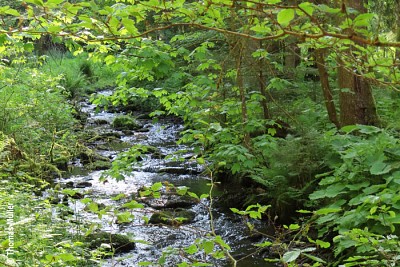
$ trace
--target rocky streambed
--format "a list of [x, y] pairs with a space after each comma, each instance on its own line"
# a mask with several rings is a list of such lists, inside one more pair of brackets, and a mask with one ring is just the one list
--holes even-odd
[[[101, 233], [109, 233], [108, 237], [116, 240], [109, 245], [118, 247], [116, 256], [101, 261], [101, 266], [140, 266], [139, 262], [156, 262], [169, 248], [176, 249], [188, 247], [198, 239], [206, 237], [211, 230], [210, 221], [209, 199], [188, 196], [187, 189], [198, 196], [210, 193], [209, 178], [203, 172], [203, 167], [197, 164], [190, 147], [175, 144], [183, 127], [173, 119], [160, 119], [157, 123], [145, 118], [130, 120], [130, 116], [120, 113], [103, 111], [96, 113], [96, 106], [82, 101], [81, 108], [88, 116], [84, 131], [90, 134], [86, 144], [92, 150], [80, 156], [78, 160], [69, 166], [70, 174], [59, 181], [65, 192], [73, 191], [68, 199], [63, 197], [73, 212], [72, 219], [85, 223], [96, 223], [97, 230], [87, 237], [93, 247], [102, 245]], [[264, 241], [263, 237], [251, 235], [241, 217], [219, 209], [211, 209], [215, 231], [232, 249], [231, 253], [236, 258], [241, 258], [252, 253], [256, 248], [251, 244]], [[141, 153], [130, 165], [130, 171], [124, 174], [124, 179], [119, 181], [109, 177], [104, 177], [104, 172], [112, 167], [112, 161], [116, 161], [120, 153], [133, 148], [138, 147]], [[263, 260], [263, 256], [258, 253], [239, 261], [237, 266], [249, 267], [258, 266], [271, 266]], [[231, 266], [228, 260], [217, 260], [205, 257], [199, 253], [193, 253], [191, 257], [206, 261], [211, 261], [214, 266]], [[175, 266], [185, 258], [179, 255], [168, 257], [163, 266]], [[117, 240], [119, 235], [126, 236], [133, 241], [123, 246], [116, 242], [128, 243], [124, 240]], [[217, 198], [220, 194], [217, 187], [211, 194]]]

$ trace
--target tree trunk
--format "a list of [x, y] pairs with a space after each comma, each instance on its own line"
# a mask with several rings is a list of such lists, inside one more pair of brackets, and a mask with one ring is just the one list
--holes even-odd
[[342, 126], [355, 124], [374, 125], [378, 125], [379, 123], [377, 112], [370, 84], [365, 78], [356, 74], [354, 70], [346, 68], [343, 61], [339, 59], [340, 64], [338, 73], [339, 79], [339, 87], [342, 89], [339, 95], [340, 103], [340, 125]]
[[333, 101], [333, 95], [330, 87], [329, 80], [329, 76], [326, 68], [324, 50], [322, 49], [317, 49], [314, 53], [319, 74], [320, 78], [321, 85], [323, 93], [325, 105], [327, 109], [329, 120], [338, 128], [340, 127], [334, 102]]
[[[343, 56], [338, 58], [339, 67], [338, 68], [338, 83], [341, 90], [339, 95], [340, 109], [340, 126], [352, 125], [353, 124], [375, 125], [379, 124], [375, 103], [372, 93], [371, 87], [367, 79], [357, 74], [357, 70], [350, 66], [346, 66], [343, 59], [348, 55], [351, 57], [351, 48], [343, 52]], [[345, 6], [356, 9], [361, 12], [365, 12], [366, 11], [363, 5], [363, 0], [344, 0], [342, 2]]]
[[246, 92], [244, 83], [244, 79], [242, 71], [242, 63], [243, 51], [244, 47], [243, 40], [240, 40], [239, 48], [238, 53], [236, 56], [236, 69], [237, 73], [236, 82], [239, 90], [240, 96], [241, 105], [241, 109], [243, 128], [244, 139], [243, 139], [245, 148], [249, 148], [250, 146], [250, 135], [248, 131], [246, 131], [245, 127], [246, 127], [248, 120], [247, 108], [246, 97]]
[[300, 50], [298, 46], [297, 45], [297, 39], [295, 38], [286, 38], [284, 44], [285, 45], [284, 52], [285, 50], [284, 56], [285, 54], [284, 59], [285, 73], [290, 79], [294, 79], [296, 74], [296, 68], [300, 63], [301, 62], [300, 55]]
[[[266, 83], [264, 75], [264, 59], [262, 58], [261, 57], [258, 61], [259, 75], [258, 73], [259, 85], [260, 92], [263, 97], [263, 98], [261, 101], [261, 105], [263, 109], [263, 118], [266, 119], [270, 119], [270, 115], [267, 100]], [[259, 41], [259, 48], [261, 49], [263, 48], [262, 41]]]

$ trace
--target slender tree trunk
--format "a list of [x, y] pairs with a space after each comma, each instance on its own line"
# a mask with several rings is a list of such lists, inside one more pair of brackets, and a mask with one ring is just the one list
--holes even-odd
[[238, 52], [236, 56], [236, 66], [237, 74], [236, 81], [239, 91], [240, 95], [241, 107], [242, 122], [243, 126], [244, 142], [245, 147], [249, 148], [250, 146], [250, 136], [249, 132], [245, 130], [248, 120], [247, 108], [246, 97], [246, 92], [242, 70], [243, 66], [242, 67], [243, 51], [245, 45], [243, 42], [243, 40], [239, 40]]
[[333, 101], [333, 95], [330, 87], [329, 80], [329, 76], [326, 68], [324, 50], [322, 49], [316, 49], [314, 53], [319, 74], [320, 78], [321, 85], [323, 93], [324, 99], [325, 104], [327, 109], [329, 119], [338, 129], [340, 126], [337, 114], [335, 105]]
[[[350, 66], [346, 66], [344, 59], [346, 56], [351, 54], [351, 47], [348, 50], [344, 51], [342, 57], [339, 56], [338, 60], [339, 64], [338, 71], [338, 81], [341, 91], [339, 95], [340, 109], [340, 125], [342, 126], [355, 124], [374, 125], [378, 125], [379, 123], [375, 102], [373, 96], [371, 87], [367, 79], [357, 74], [357, 70]], [[361, 12], [367, 11], [363, 5], [363, 0], [343, 0], [341, 5], [356, 9]]]
[[295, 38], [286, 38], [284, 43], [285, 47], [284, 49], [285, 53], [285, 61], [284, 59], [285, 72], [288, 77], [292, 79], [294, 79], [296, 74], [296, 68], [299, 64], [301, 60], [299, 55], [300, 51], [299, 47], [297, 45], [297, 39]]
[[[266, 119], [270, 119], [270, 114], [267, 100], [268, 98], [266, 90], [266, 84], [264, 74], [264, 59], [262, 58], [261, 57], [258, 61], [259, 72], [258, 75], [260, 92], [263, 97], [263, 98], [261, 101], [261, 105], [263, 109], [263, 118]], [[259, 41], [259, 48], [262, 49], [263, 47], [262, 41]]]

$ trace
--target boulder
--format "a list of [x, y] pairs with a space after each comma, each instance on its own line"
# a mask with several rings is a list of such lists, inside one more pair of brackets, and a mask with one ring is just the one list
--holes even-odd
[[141, 201], [142, 202], [147, 205], [155, 209], [168, 209], [189, 208], [197, 204], [198, 204], [198, 200], [194, 198], [187, 195], [183, 195], [183, 196], [173, 194], [167, 195], [162, 194], [160, 198], [142, 198]]
[[96, 161], [91, 163], [90, 163], [85, 167], [89, 170], [106, 170], [111, 168], [112, 167], [112, 163], [108, 161]]
[[75, 186], [76, 188], [80, 188], [91, 187], [92, 185], [92, 183], [84, 181], [82, 182], [78, 182]]
[[112, 123], [112, 127], [115, 129], [120, 130], [135, 130], [141, 128], [141, 127], [137, 121], [133, 118], [130, 116], [126, 115], [122, 115], [115, 118]]
[[129, 239], [130, 238], [126, 236], [121, 234], [114, 234], [102, 231], [97, 231], [99, 232], [92, 233], [85, 237], [85, 241], [89, 243], [89, 248], [94, 249], [101, 247], [102, 244], [106, 244], [110, 246], [117, 253], [121, 253], [128, 252], [136, 248], [135, 243]]

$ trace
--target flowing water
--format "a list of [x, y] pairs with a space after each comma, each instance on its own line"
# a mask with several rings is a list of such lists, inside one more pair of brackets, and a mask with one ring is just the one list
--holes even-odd
[[[114, 159], [118, 153], [135, 144], [151, 145], [158, 148], [162, 155], [174, 155], [178, 151], [185, 151], [181, 157], [186, 158], [184, 161], [146, 156], [122, 182], [110, 179], [103, 183], [99, 179], [103, 171], [84, 171], [79, 161], [75, 163], [76, 167], [71, 176], [60, 181], [65, 184], [83, 185], [81, 189], [85, 196], [105, 205], [118, 205], [118, 201], [109, 200], [114, 196], [122, 193], [126, 195], [135, 195], [142, 186], [148, 186], [156, 182], [166, 182], [179, 186], [188, 186], [192, 192], [198, 194], [209, 193], [209, 178], [201, 174], [203, 170], [196, 162], [190, 159], [192, 155], [190, 147], [175, 144], [180, 132], [183, 126], [171, 120], [165, 119], [155, 123], [149, 120], [141, 120], [145, 130], [139, 132], [123, 133], [112, 129], [111, 122], [119, 114], [106, 112], [95, 113], [95, 106], [87, 103], [82, 103], [82, 110], [90, 115], [84, 129], [102, 134], [117, 133], [117, 136], [121, 136], [119, 142], [101, 142], [93, 144], [93, 148], [101, 155]], [[130, 224], [115, 224], [111, 215], [105, 216], [100, 220], [96, 215], [84, 211], [84, 205], [77, 201], [69, 205], [81, 215], [83, 220], [99, 223], [105, 231], [132, 235], [134, 240], [144, 240], [148, 243], [136, 243], [136, 249], [126, 253], [117, 255], [112, 259], [105, 261], [102, 266], [107, 267], [132, 266], [139, 266], [139, 262], [144, 261], [155, 262], [165, 248], [170, 247], [179, 248], [191, 245], [197, 238], [201, 238], [210, 232], [210, 216], [207, 208], [210, 204], [208, 199], [204, 199], [199, 203], [188, 209], [196, 213], [193, 222], [178, 227], [151, 225], [145, 225], [141, 216], [151, 216], [155, 209], [147, 207], [134, 212], [135, 218]], [[232, 248], [232, 255], [236, 258], [240, 258], [253, 252], [255, 248], [252, 244], [255, 240], [249, 233], [241, 217], [222, 210], [214, 209], [212, 211], [216, 233], [222, 237]], [[271, 266], [262, 259], [264, 255], [256, 254], [239, 261], [237, 267]], [[178, 256], [168, 259], [165, 266], [174, 266], [182, 259]], [[213, 260], [213, 266], [232, 266], [227, 260]], [[218, 189], [211, 193], [217, 197], [219, 193]], [[262, 237], [258, 237], [257, 242], [265, 241]]]

